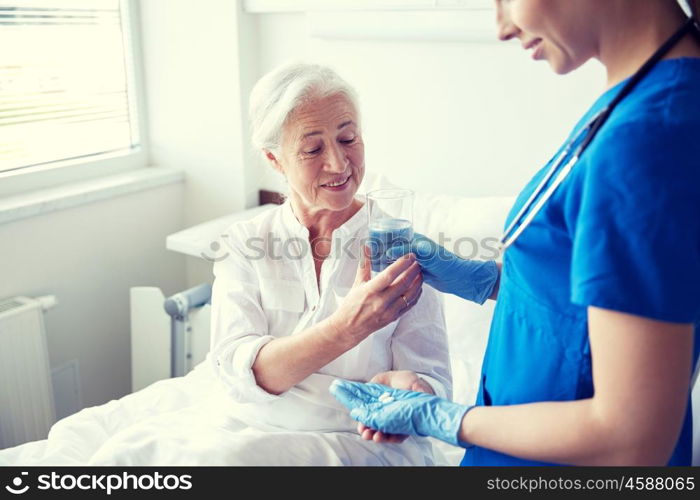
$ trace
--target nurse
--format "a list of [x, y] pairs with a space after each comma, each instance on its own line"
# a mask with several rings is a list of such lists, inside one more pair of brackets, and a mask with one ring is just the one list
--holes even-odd
[[412, 250], [417, 255], [426, 282], [439, 290], [481, 303], [490, 298], [497, 301], [475, 406], [467, 407], [434, 396], [373, 385], [338, 380], [330, 389], [360, 423], [362, 437], [383, 441], [387, 434], [429, 435], [467, 448], [461, 465], [691, 465], [692, 431], [690, 392], [692, 372], [698, 357], [700, 318], [700, 28], [697, 22], [700, 2], [693, 0], [694, 24], [674, 0], [496, 0], [500, 40], [518, 39], [535, 60], [546, 60], [557, 74], [569, 73], [594, 57], [607, 69], [607, 88], [575, 127], [556, 157], [534, 176], [519, 195], [505, 225], [503, 266], [460, 259], [420, 235], [410, 248], [392, 248], [393, 258]]

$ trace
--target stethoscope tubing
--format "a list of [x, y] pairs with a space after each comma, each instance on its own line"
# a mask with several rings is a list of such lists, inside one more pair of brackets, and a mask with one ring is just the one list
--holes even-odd
[[[499, 242], [500, 250], [504, 251], [512, 245], [529, 225], [573, 169], [582, 155], [620, 102], [629, 95], [651, 70], [682, 38], [693, 30], [697, 30], [696, 34], [700, 35], [700, 21], [691, 18], [662, 45], [628, 81], [608, 106], [598, 113], [568, 142], [563, 151], [554, 161], [553, 165], [505, 230]], [[551, 179], [559, 169], [583, 134], [586, 134], [570, 160], [566, 164], [552, 184], [544, 190]]]

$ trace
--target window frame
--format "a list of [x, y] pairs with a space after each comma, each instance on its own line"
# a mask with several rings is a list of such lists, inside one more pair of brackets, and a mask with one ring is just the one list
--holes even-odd
[[0, 199], [36, 190], [49, 188], [64, 184], [109, 176], [140, 168], [147, 168], [150, 160], [146, 94], [145, 94], [144, 67], [139, 6], [137, 0], [123, 0], [121, 16], [126, 15], [128, 22], [128, 33], [124, 33], [125, 57], [131, 57], [133, 62], [133, 72], [132, 78], [133, 94], [128, 97], [135, 100], [136, 114], [136, 125], [139, 137], [139, 146], [130, 150], [90, 155], [78, 158], [59, 160], [0, 173]]

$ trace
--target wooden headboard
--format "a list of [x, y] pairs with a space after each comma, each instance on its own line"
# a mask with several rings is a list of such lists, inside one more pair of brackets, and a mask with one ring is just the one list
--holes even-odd
[[284, 194], [275, 191], [263, 190], [259, 190], [259, 205], [269, 204], [270, 203], [280, 205], [285, 201], [286, 197]]

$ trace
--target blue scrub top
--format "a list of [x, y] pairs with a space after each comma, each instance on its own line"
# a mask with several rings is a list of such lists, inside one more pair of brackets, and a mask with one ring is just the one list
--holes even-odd
[[[700, 59], [686, 58], [661, 61], [630, 95], [620, 103], [576, 166], [514, 244], [505, 252], [500, 289], [483, 365], [477, 405], [508, 405], [547, 401], [567, 401], [590, 398], [594, 392], [588, 335], [587, 306], [594, 306], [663, 321], [695, 324], [694, 364], [698, 357], [700, 322]], [[480, 447], [468, 448], [461, 465], [553, 465], [520, 459]], [[669, 465], [690, 465], [692, 456], [692, 429], [690, 393], [685, 421]], [[574, 129], [570, 138], [619, 92], [625, 81], [603, 93]], [[506, 227], [548, 171], [549, 163], [535, 175], [518, 197], [508, 217]]]

